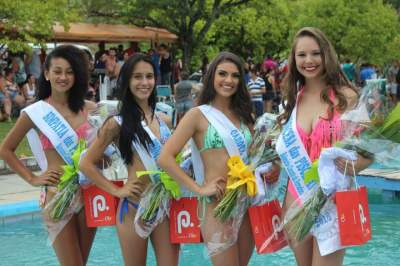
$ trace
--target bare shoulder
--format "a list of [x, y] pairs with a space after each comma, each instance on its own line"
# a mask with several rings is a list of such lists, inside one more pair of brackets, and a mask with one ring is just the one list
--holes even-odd
[[185, 114], [181, 120], [178, 125], [178, 127], [184, 128], [188, 128], [189, 127], [195, 129], [195, 130], [200, 129], [202, 123], [205, 119], [202, 113], [199, 108], [195, 107], [191, 109], [186, 113]]
[[116, 139], [120, 132], [120, 126], [116, 120], [115, 121], [114, 117], [110, 117], [105, 121], [103, 125], [99, 130], [99, 137], [105, 137], [108, 139]]

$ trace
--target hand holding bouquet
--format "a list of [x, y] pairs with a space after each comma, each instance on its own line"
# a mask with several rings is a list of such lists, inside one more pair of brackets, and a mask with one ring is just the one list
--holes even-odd
[[224, 222], [235, 215], [235, 206], [242, 202], [241, 198], [245, 195], [253, 198], [264, 187], [257, 186], [256, 176], [254, 174], [255, 169], [266, 164], [266, 163], [274, 161], [278, 156], [275, 150], [275, 143], [280, 132], [276, 124], [276, 115], [266, 113], [257, 120], [255, 127], [255, 133], [248, 150], [250, 164], [246, 165], [239, 156], [230, 157], [227, 163], [229, 168], [228, 177], [225, 195], [214, 210], [214, 216]]
[[[400, 165], [400, 105], [391, 106], [382, 92], [380, 81], [371, 81], [363, 89], [358, 104], [354, 109], [344, 113], [341, 118], [343, 131], [343, 139], [333, 146], [340, 148], [343, 153], [340, 157], [343, 157], [353, 163], [357, 158], [354, 152], [364, 157], [373, 159], [387, 167]], [[305, 184], [313, 180], [319, 184], [301, 199], [302, 204], [300, 208], [297, 202], [291, 207], [285, 216], [285, 226], [291, 238], [300, 241], [308, 234], [328, 199], [336, 191], [348, 189], [351, 183], [349, 177], [337, 171], [335, 164], [327, 171], [323, 168], [329, 168], [326, 161], [321, 159], [324, 152], [322, 152], [320, 160], [313, 163], [310, 169], [305, 172]], [[334, 160], [330, 160], [332, 164]]]
[[81, 154], [86, 147], [86, 144], [84, 140], [80, 140], [71, 158], [73, 163], [62, 166], [64, 173], [60, 178], [60, 182], [57, 187], [58, 191], [54, 198], [50, 202], [45, 208], [45, 211], [49, 213], [50, 218], [55, 221], [59, 221], [64, 215], [66, 211], [70, 206], [75, 195], [79, 188], [79, 167], [79, 161]]

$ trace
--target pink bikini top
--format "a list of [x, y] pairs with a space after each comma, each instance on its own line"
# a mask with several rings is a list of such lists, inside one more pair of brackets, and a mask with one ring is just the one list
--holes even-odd
[[[328, 148], [335, 144], [338, 140], [342, 139], [342, 129], [340, 117], [342, 115], [334, 108], [334, 113], [332, 119], [328, 120], [320, 117], [317, 122], [315, 126], [308, 135], [301, 126], [297, 122], [296, 127], [302, 142], [309, 156], [311, 161], [318, 159], [323, 148]], [[333, 89], [329, 91], [329, 96], [332, 102], [335, 98]], [[297, 100], [298, 102], [302, 95], [303, 95], [304, 89], [302, 89]]]
[[[78, 139], [86, 139], [87, 137], [88, 130], [90, 129], [91, 125], [86, 121], [78, 127], [75, 131], [78, 137]], [[41, 131], [39, 134], [39, 138], [41, 142], [44, 151], [45, 150], [54, 149], [54, 147], [50, 141]], [[84, 115], [87, 116], [87, 114], [88, 113], [84, 112]]]

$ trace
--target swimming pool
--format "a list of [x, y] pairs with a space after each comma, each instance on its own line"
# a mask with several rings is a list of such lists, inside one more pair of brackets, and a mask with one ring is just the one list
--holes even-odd
[[[385, 204], [381, 203], [378, 197], [370, 194], [370, 206], [372, 226], [372, 240], [365, 245], [360, 247], [355, 247], [347, 249], [344, 265], [369, 265], [384, 266], [398, 264], [400, 252], [399, 246], [400, 234], [400, 202], [393, 202]], [[0, 265], [8, 266], [15, 265], [37, 266], [38, 265], [58, 265], [52, 248], [46, 245], [46, 232], [39, 217], [31, 217], [12, 222], [6, 222], [0, 225]], [[121, 253], [117, 237], [115, 228], [109, 227], [103, 227], [98, 230], [94, 244], [89, 259], [88, 265], [123, 265]], [[294, 258], [290, 249], [286, 248], [278, 253], [266, 255], [258, 255], [254, 252], [249, 265], [295, 265]], [[180, 265], [200, 265], [202, 266], [211, 265], [210, 261], [204, 255], [203, 245], [194, 245], [185, 245], [181, 248]], [[156, 265], [153, 251], [149, 249], [147, 265]]]

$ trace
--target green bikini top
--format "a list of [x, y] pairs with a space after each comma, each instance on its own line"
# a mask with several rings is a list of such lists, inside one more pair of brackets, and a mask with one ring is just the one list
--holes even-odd
[[[213, 126], [209, 123], [207, 130], [204, 136], [204, 144], [203, 148], [198, 151], [202, 152], [209, 149], [224, 148], [225, 146], [223, 140], [219, 134]], [[245, 124], [241, 122], [240, 126], [240, 130], [244, 136], [246, 141], [247, 145], [250, 145], [251, 139], [251, 134], [249, 129]]]

